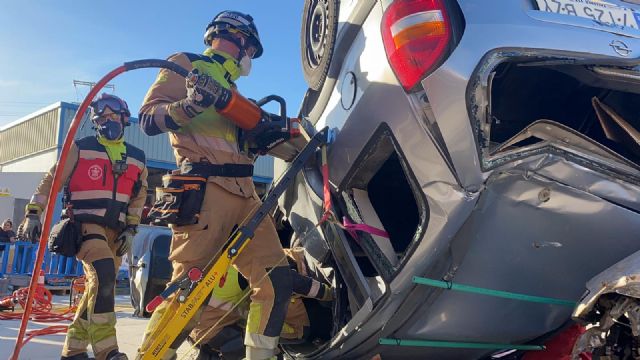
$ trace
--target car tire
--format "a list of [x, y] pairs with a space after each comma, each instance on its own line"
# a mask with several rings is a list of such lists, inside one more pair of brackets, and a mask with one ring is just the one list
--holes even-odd
[[305, 0], [302, 17], [301, 42], [301, 54], [304, 76], [309, 87], [314, 90], [319, 90], [323, 85], [328, 73], [335, 42], [336, 36], [338, 16], [338, 0]]

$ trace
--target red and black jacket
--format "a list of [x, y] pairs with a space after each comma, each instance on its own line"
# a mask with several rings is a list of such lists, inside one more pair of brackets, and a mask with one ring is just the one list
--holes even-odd
[[116, 172], [103, 144], [99, 143], [96, 137], [91, 136], [75, 141], [79, 151], [79, 157], [65, 190], [65, 201], [72, 205], [72, 211], [76, 220], [81, 222], [94, 223], [118, 230], [125, 229], [128, 205], [132, 196], [136, 194], [140, 187], [140, 176], [145, 166], [145, 155], [143, 151], [125, 142], [126, 152], [122, 157], [121, 161], [116, 164]]

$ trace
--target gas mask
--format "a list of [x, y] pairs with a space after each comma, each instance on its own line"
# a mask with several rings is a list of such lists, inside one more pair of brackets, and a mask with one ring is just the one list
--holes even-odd
[[239, 62], [240, 72], [240, 76], [247, 76], [250, 74], [252, 63], [252, 58], [245, 54], [240, 60]]
[[122, 121], [108, 120], [97, 126], [97, 130], [99, 134], [103, 137], [108, 140], [116, 140], [120, 138], [123, 134], [123, 126]]

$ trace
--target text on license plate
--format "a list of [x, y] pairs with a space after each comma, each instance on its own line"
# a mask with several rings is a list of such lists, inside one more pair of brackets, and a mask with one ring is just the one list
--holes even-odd
[[614, 5], [604, 1], [594, 0], [536, 0], [540, 10], [543, 11], [580, 17], [594, 20], [598, 22], [613, 25], [638, 29], [638, 23], [640, 20], [640, 15], [631, 9]]

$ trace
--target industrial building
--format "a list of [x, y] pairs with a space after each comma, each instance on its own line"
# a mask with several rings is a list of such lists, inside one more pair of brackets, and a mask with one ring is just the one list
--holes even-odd
[[[65, 137], [79, 105], [65, 102], [57, 102], [0, 128], [0, 219], [12, 218], [15, 224], [20, 222], [24, 214], [24, 208], [40, 180], [56, 161], [61, 151]], [[125, 140], [146, 152], [147, 166], [149, 173], [149, 202], [153, 199], [154, 188], [161, 184], [161, 176], [168, 171], [176, 168], [175, 159], [167, 135], [147, 136], [140, 129], [137, 118], [130, 118], [131, 126], [125, 128]], [[254, 179], [258, 193], [264, 192], [273, 177], [273, 157], [260, 157], [255, 164]], [[95, 133], [86, 114], [75, 138], [81, 138]], [[61, 209], [61, 196], [59, 196], [54, 214], [56, 221]]]

